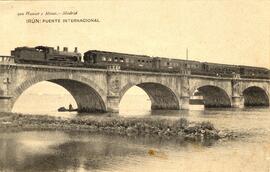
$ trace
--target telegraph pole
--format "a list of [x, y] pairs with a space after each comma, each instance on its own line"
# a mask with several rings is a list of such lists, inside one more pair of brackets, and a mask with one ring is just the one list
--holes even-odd
[[188, 53], [188, 48], [186, 48], [186, 58], [185, 67], [187, 70], [188, 66], [188, 55], [189, 51]]
[[188, 59], [188, 48], [186, 48], [186, 62]]

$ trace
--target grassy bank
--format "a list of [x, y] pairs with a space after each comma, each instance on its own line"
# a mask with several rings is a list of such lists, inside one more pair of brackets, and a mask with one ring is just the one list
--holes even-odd
[[5, 113], [0, 113], [0, 129], [2, 132], [9, 131], [39, 130], [58, 130], [79, 131], [83, 131], [99, 133], [112, 134], [127, 136], [149, 136], [169, 138], [180, 138], [185, 140], [200, 141], [208, 139], [212, 139], [216, 140], [221, 139], [225, 139], [237, 137], [233, 132], [221, 131], [217, 130], [210, 122], [203, 122], [199, 123], [195, 122], [189, 122], [184, 118], [180, 118], [176, 120], [169, 119], [153, 118], [126, 118], [117, 116], [113, 117], [102, 117], [94, 116], [81, 117], [70, 119], [63, 118], [50, 116], [32, 115], [28, 115]]

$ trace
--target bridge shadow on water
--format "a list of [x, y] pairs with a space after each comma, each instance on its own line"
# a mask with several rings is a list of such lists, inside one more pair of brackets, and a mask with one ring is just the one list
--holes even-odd
[[4, 133], [0, 133], [0, 147], [2, 148], [0, 151], [0, 170], [7, 171], [70, 171], [68, 170], [76, 171], [87, 170], [85, 171], [96, 170], [108, 170], [114, 168], [125, 167], [128, 165], [134, 165], [138, 159], [143, 159], [154, 158], [166, 160], [168, 157], [166, 151], [187, 149], [189, 147], [197, 147], [197, 149], [203, 149], [200, 147], [210, 146], [215, 142], [210, 142], [198, 143], [196, 144], [180, 140], [169, 140], [151, 137], [125, 137], [94, 134], [90, 134], [86, 132], [62, 132], [30, 131], [32, 132]]

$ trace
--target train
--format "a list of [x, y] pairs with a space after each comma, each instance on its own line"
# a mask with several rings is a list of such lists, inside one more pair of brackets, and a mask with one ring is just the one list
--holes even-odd
[[261, 67], [255, 67], [239, 65], [233, 65], [212, 63], [189, 60], [177, 59], [173, 58], [155, 57], [144, 55], [138, 55], [105, 51], [95, 50], [90, 50], [84, 53], [82, 58], [81, 52], [80, 54], [76, 46], [73, 52], [69, 52], [67, 47], [64, 47], [62, 52], [58, 46], [56, 50], [52, 47], [42, 46], [38, 46], [36, 47], [18, 47], [11, 51], [11, 56], [13, 56], [15, 63], [24, 64], [40, 64], [44, 65], [67, 66], [75, 67], [96, 68], [106, 69], [108, 65], [115, 64], [120, 66], [121, 70], [132, 71], [146, 71], [157, 72], [176, 73], [189, 70], [191, 75], [202, 75], [220, 77], [231, 77], [238, 76], [242, 78], [251, 78], [270, 79], [270, 73], [269, 69]]

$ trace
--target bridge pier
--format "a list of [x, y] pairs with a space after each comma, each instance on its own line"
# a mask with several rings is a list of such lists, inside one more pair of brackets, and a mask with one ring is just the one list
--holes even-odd
[[243, 108], [244, 106], [244, 98], [240, 96], [233, 96], [232, 99], [232, 107], [235, 108]]
[[181, 97], [180, 99], [180, 103], [179, 107], [180, 105], [180, 110], [189, 110], [189, 104], [190, 106], [189, 101], [190, 97]]
[[0, 112], [11, 112], [12, 110], [12, 104], [10, 98], [5, 97], [1, 96], [0, 97]]
[[119, 111], [119, 105], [120, 101], [119, 96], [107, 96], [107, 112], [114, 113], [118, 113]]
[[117, 64], [113, 64], [108, 66], [107, 67], [107, 104], [107, 112], [116, 113], [120, 112], [119, 111], [120, 97], [120, 92], [121, 78], [119, 74], [120, 66]]
[[[9, 66], [0, 66], [0, 112], [11, 112], [13, 103], [12, 102], [12, 96], [10, 95], [10, 91], [11, 79], [10, 70]], [[2, 61], [0, 57], [0, 60], [1, 62], [5, 62], [2, 56]]]
[[240, 75], [238, 74], [236, 74], [231, 82], [232, 89], [232, 93], [231, 106], [234, 108], [243, 108], [244, 106], [244, 99], [240, 90], [241, 90], [240, 87], [241, 89], [241, 84], [238, 79], [240, 79]]
[[190, 94], [190, 90], [189, 79], [187, 75], [185, 75], [181, 77], [181, 94], [180, 98], [179, 105], [180, 110], [189, 110], [189, 106]]

